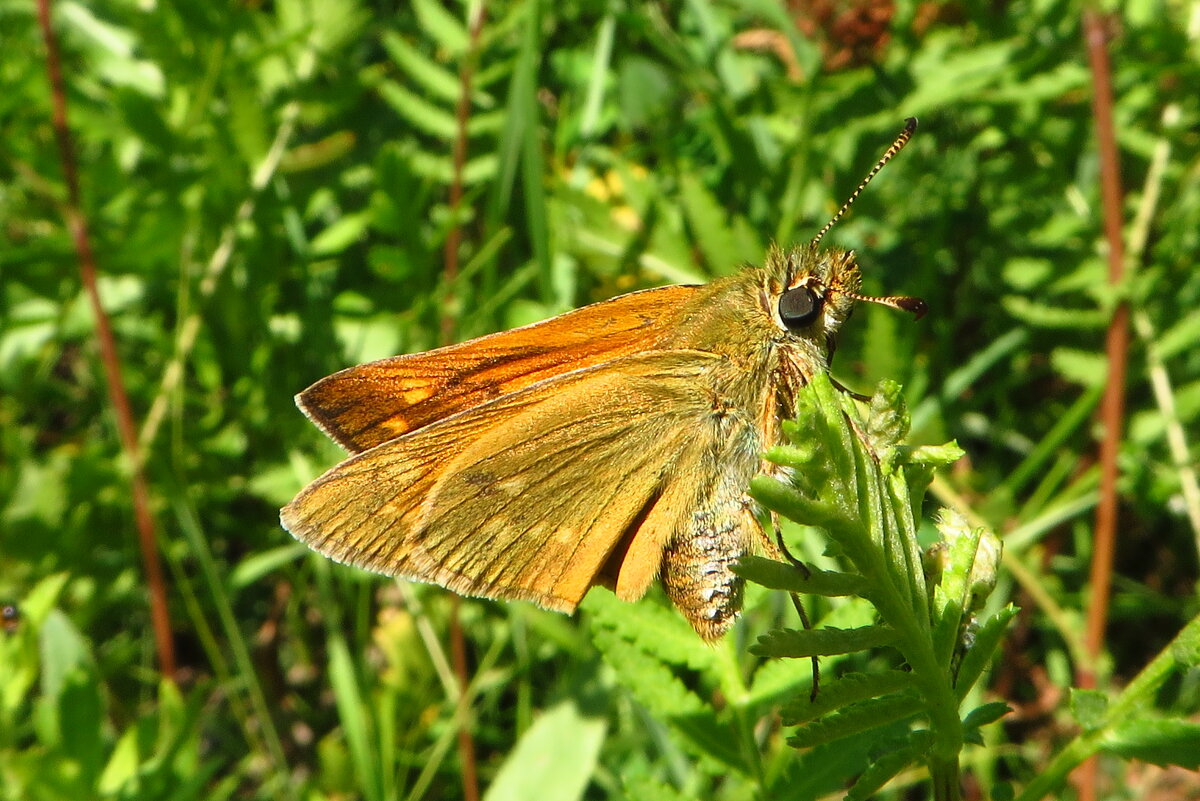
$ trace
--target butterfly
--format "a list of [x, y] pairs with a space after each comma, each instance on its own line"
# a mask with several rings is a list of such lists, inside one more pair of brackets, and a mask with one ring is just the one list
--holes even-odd
[[834, 217], [808, 243], [785, 250], [772, 246], [762, 265], [701, 285], [671, 286], [634, 292], [520, 328], [441, 348], [351, 367], [320, 380], [297, 396], [297, 405], [319, 428], [353, 455], [308, 485], [281, 512], [281, 522], [297, 539], [334, 560], [383, 574], [439, 584], [461, 594], [532, 602], [545, 608], [572, 613], [591, 587], [603, 583], [624, 601], [638, 600], [656, 580], [701, 638], [716, 639], [730, 628], [742, 608], [742, 582], [732, 568], [745, 553], [772, 546], [747, 489], [753, 475], [774, 470], [761, 455], [780, 440], [780, 419], [790, 416], [795, 394], [815, 373], [827, 370], [839, 330], [859, 300], [882, 304], [921, 315], [927, 307], [918, 298], [862, 296], [860, 270], [853, 251], [821, 247], [821, 240], [878, 172], [909, 140], [917, 122], [913, 118]]

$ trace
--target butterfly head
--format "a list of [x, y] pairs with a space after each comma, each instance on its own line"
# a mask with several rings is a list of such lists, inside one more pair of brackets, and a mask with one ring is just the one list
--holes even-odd
[[807, 245], [796, 247], [785, 254], [773, 247], [767, 258], [766, 271], [767, 277], [766, 296], [775, 300], [772, 311], [776, 324], [789, 334], [804, 339], [823, 339], [831, 345], [837, 331], [849, 315], [856, 301], [872, 302], [912, 313], [917, 319], [925, 314], [928, 306], [919, 298], [903, 296], [870, 297], [860, 294], [861, 276], [854, 252], [838, 248], [820, 249], [821, 242], [825, 235], [847, 212], [866, 186], [910, 139], [917, 125], [917, 118], [909, 118], [900, 134], [841, 207]]
[[857, 301], [871, 302], [910, 312], [919, 318], [927, 309], [926, 304], [918, 298], [902, 296], [874, 297], [861, 294], [861, 273], [853, 251], [834, 248], [820, 250], [816, 242], [796, 247], [785, 253], [774, 247], [768, 255], [766, 265], [767, 280], [766, 293], [776, 325], [784, 332], [796, 337], [831, 339], [850, 314]]

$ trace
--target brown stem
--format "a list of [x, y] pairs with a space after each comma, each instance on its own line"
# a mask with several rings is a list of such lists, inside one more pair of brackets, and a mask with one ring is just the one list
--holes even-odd
[[46, 48], [46, 63], [51, 90], [52, 119], [67, 191], [63, 214], [78, 256], [81, 281], [89, 300], [94, 317], [96, 337], [105, 375], [110, 402], [115, 412], [119, 434], [130, 472], [133, 508], [148, 587], [150, 608], [159, 668], [165, 678], [173, 681], [176, 669], [164, 576], [156, 545], [156, 526], [150, 507], [149, 492], [139, 457], [136, 429], [121, 372], [121, 365], [110, 321], [104, 309], [97, 286], [97, 267], [80, 198], [77, 162], [67, 119], [67, 106], [58, 45], [51, 25], [49, 0], [37, 0], [38, 16]]
[[[463, 172], [466, 160], [468, 139], [467, 127], [470, 111], [471, 83], [485, 16], [483, 0], [472, 7], [469, 25], [469, 43], [460, 68], [460, 92], [456, 108], [456, 133], [453, 148], [453, 172], [449, 195], [451, 225], [445, 245], [443, 279], [448, 292], [452, 292], [458, 276], [461, 235], [459, 216], [463, 192]], [[457, 739], [462, 775], [464, 801], [478, 801], [479, 795], [475, 748], [470, 726], [470, 716], [466, 715], [459, 729]], [[466, 654], [466, 642], [460, 619], [461, 600], [455, 595], [451, 606], [450, 631], [452, 664], [462, 693], [465, 698], [469, 682]], [[443, 343], [451, 342], [455, 334], [454, 304], [448, 294], [445, 312], [441, 320], [441, 332]]]
[[[1099, 453], [1101, 473], [1090, 576], [1091, 597], [1087, 617], [1085, 646], [1092, 663], [1078, 666], [1076, 681], [1081, 688], [1096, 687], [1096, 665], [1104, 645], [1109, 606], [1116, 535], [1117, 505], [1118, 457], [1123, 425], [1125, 384], [1129, 337], [1129, 308], [1122, 300], [1115, 309], [1106, 334], [1107, 380], [1100, 411], [1103, 433]], [[1085, 37], [1094, 86], [1093, 106], [1100, 163], [1100, 175], [1105, 235], [1108, 246], [1109, 285], [1116, 287], [1122, 283], [1124, 275], [1124, 249], [1122, 235], [1122, 193], [1118, 150], [1113, 123], [1113, 94], [1104, 21], [1098, 11], [1089, 7], [1083, 15]], [[1074, 776], [1081, 801], [1095, 801], [1097, 768], [1094, 758], [1081, 765]]]

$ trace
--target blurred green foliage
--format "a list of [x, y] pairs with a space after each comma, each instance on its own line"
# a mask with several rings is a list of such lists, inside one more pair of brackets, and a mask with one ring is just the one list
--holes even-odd
[[[878, 744], [868, 739], [796, 754], [767, 713], [808, 681], [803, 669], [750, 657], [745, 644], [788, 616], [778, 593], [750, 592], [746, 623], [714, 649], [701, 645], [659, 598], [624, 606], [598, 590], [577, 622], [519, 604], [464, 603], [472, 682], [460, 695], [442, 641], [451, 605], [444, 590], [396, 584], [329, 564], [294, 543], [277, 525], [277, 508], [340, 455], [294, 408], [290, 396], [324, 374], [367, 359], [436, 346], [448, 319], [458, 339], [533, 320], [638, 287], [706, 278], [759, 259], [769, 241], [806, 241], [829, 217], [910, 115], [922, 119], [917, 135], [827, 239], [858, 251], [870, 293], [922, 295], [933, 312], [917, 324], [881, 308], [862, 308], [839, 345], [834, 374], [860, 392], [885, 376], [905, 384], [918, 442], [958, 441], [968, 454], [942, 485], [1006, 537], [1008, 554], [1027, 569], [1023, 588], [1005, 572], [992, 599], [1025, 608], [992, 679], [995, 695], [1022, 709], [971, 762], [979, 786], [1034, 777], [1073, 725], [1066, 703], [1086, 599], [1104, 327], [1117, 299], [1129, 299], [1140, 324], [1130, 363], [1117, 584], [1104, 673], [1121, 685], [1194, 614], [1199, 512], [1183, 492], [1195, 471], [1200, 400], [1200, 94], [1200, 37], [1190, 5], [1136, 0], [1112, 18], [1114, 81], [1133, 275], [1118, 291], [1106, 286], [1094, 134], [1079, 2], [782, 4], [769, 0], [643, 4], [619, 0], [489, 2], [476, 53], [459, 0], [54, 3], [85, 207], [134, 407], [143, 431], [183, 676], [178, 691], [157, 677], [127, 480], [71, 241], [62, 221], [63, 171], [54, 146], [44, 51], [31, 3], [0, 0], [0, 148], [0, 602], [17, 602], [23, 617], [0, 637], [0, 798], [461, 798], [455, 732], [471, 721], [488, 798], [527, 797], [530, 774], [542, 798], [747, 798], [770, 786], [797, 800], [837, 791]], [[464, 200], [456, 215], [448, 205], [460, 69], [473, 62]], [[1111, 762], [1105, 798], [1147, 796], [1162, 775]], [[1164, 715], [1188, 716], [1200, 709], [1200, 683], [1193, 669], [1158, 697]], [[863, 603], [817, 601], [819, 621], [846, 628], [871, 622]], [[461, 274], [445, 281], [442, 249], [455, 225], [463, 231]], [[615, 638], [611, 617], [642, 621], [654, 638]], [[819, 540], [790, 532], [798, 555], [822, 565]], [[871, 667], [868, 656], [826, 660], [830, 674]], [[572, 750], [549, 765], [538, 742]], [[722, 741], [717, 716], [741, 738]]]

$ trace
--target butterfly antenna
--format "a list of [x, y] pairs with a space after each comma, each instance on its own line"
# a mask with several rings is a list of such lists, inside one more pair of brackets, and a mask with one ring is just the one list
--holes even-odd
[[878, 173], [905, 145], [911, 137], [917, 126], [917, 118], [911, 117], [906, 119], [905, 127], [896, 139], [832, 218], [824, 225], [811, 241], [811, 245], [817, 245], [828, 231], [842, 218], [864, 189]]

